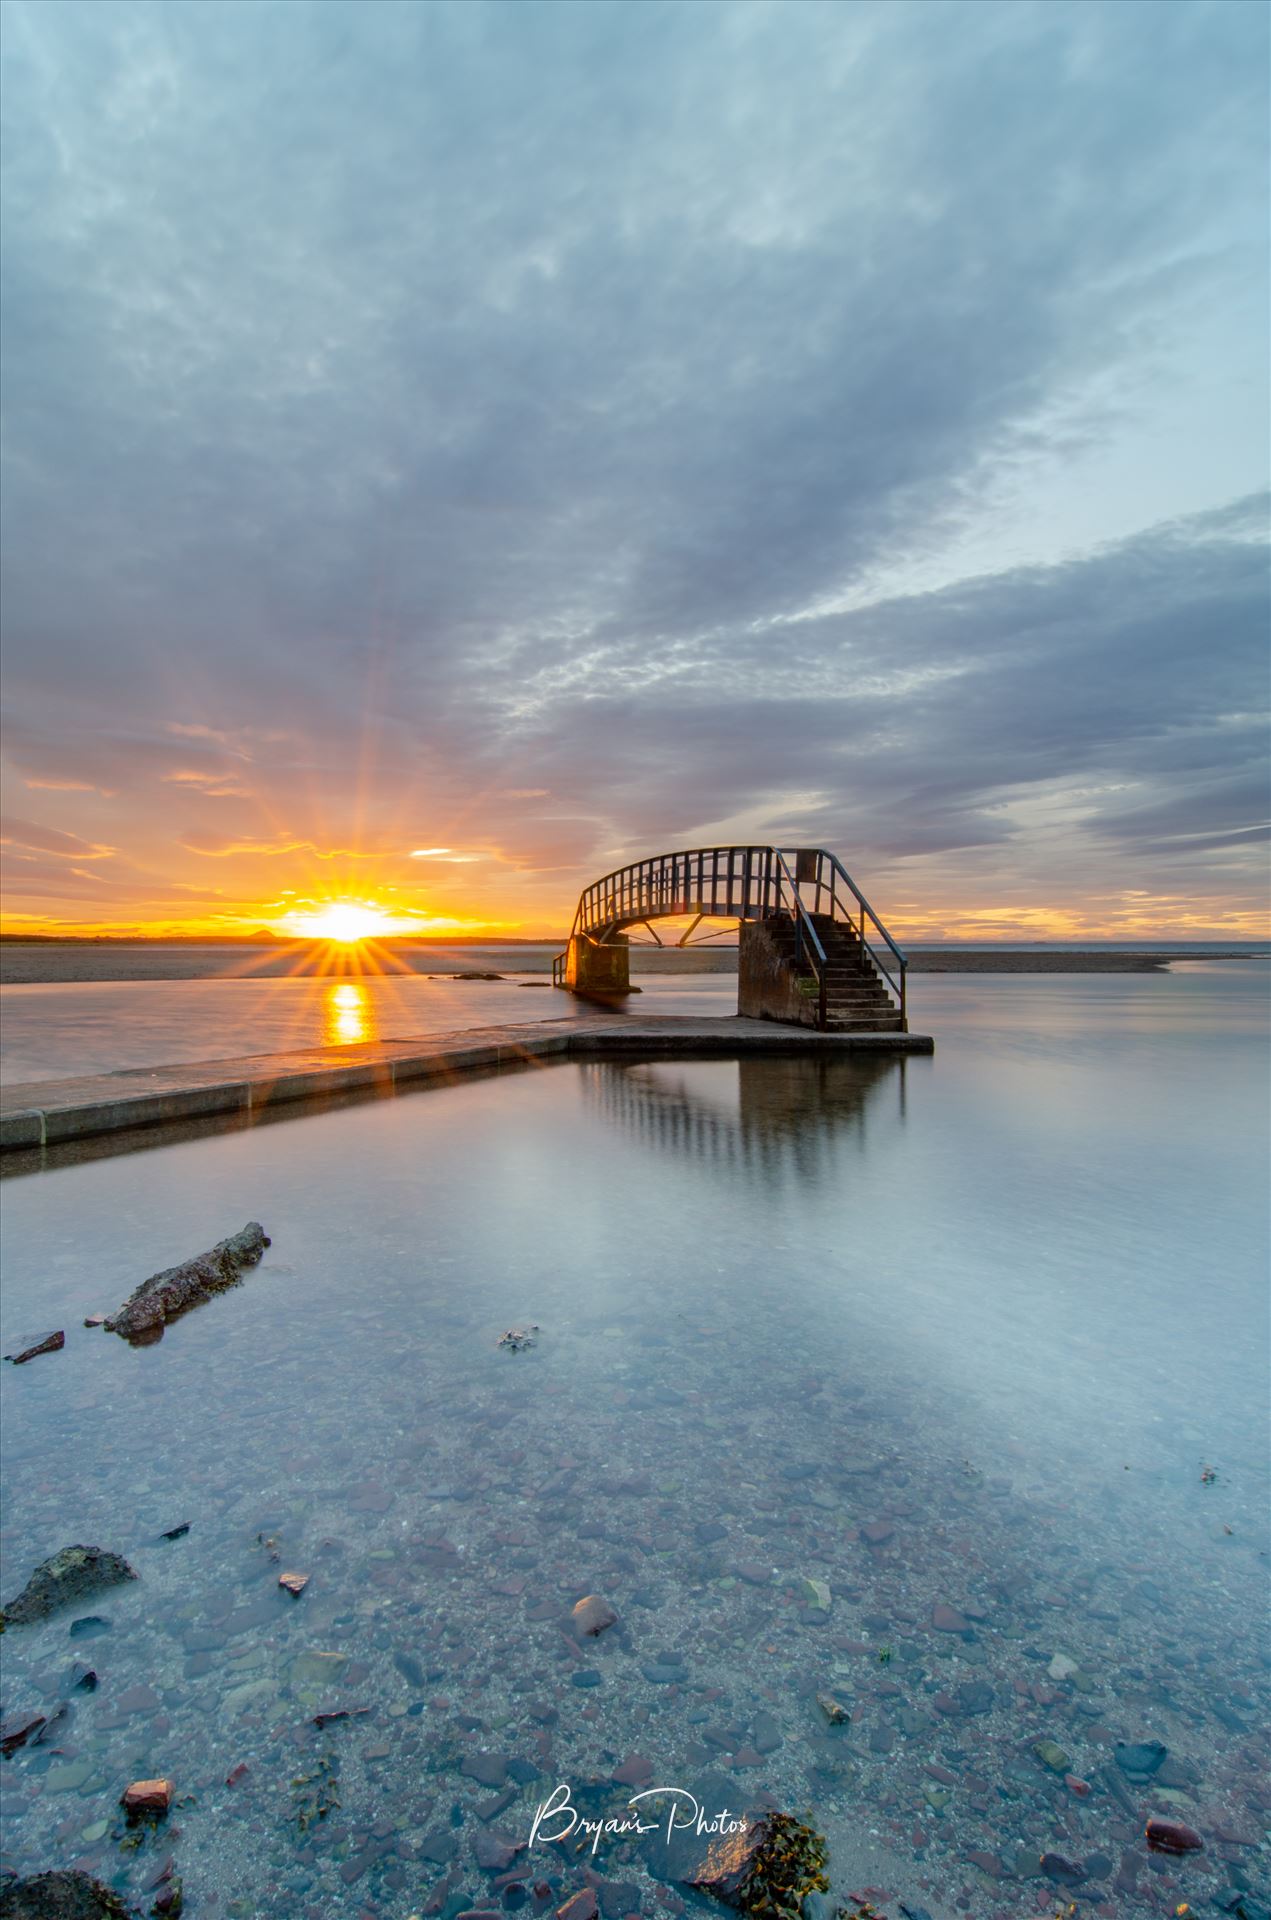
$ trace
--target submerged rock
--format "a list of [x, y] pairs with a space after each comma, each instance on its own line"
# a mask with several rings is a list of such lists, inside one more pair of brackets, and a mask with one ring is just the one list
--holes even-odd
[[117, 1895], [97, 1880], [80, 1871], [52, 1871], [10, 1883], [0, 1891], [0, 1920], [132, 1920], [136, 1910], [124, 1905]]
[[32, 1710], [10, 1716], [0, 1726], [0, 1753], [7, 1757], [20, 1748], [46, 1725], [46, 1715]]
[[75, 1603], [115, 1585], [136, 1579], [136, 1573], [121, 1556], [94, 1546], [75, 1545], [65, 1548], [37, 1567], [23, 1591], [0, 1612], [0, 1627], [27, 1624], [44, 1619], [63, 1606]]
[[515, 1353], [532, 1348], [536, 1345], [535, 1337], [539, 1331], [537, 1324], [525, 1327], [516, 1327], [508, 1329], [501, 1337], [497, 1343], [499, 1347]]
[[1142, 1779], [1149, 1778], [1157, 1772], [1167, 1755], [1168, 1748], [1158, 1739], [1134, 1743], [1118, 1742], [1114, 1750], [1114, 1757], [1118, 1766], [1128, 1775]]
[[690, 1859], [675, 1875], [681, 1882], [730, 1906], [755, 1915], [798, 1915], [804, 1897], [829, 1890], [825, 1869], [827, 1849], [823, 1836], [784, 1813], [730, 1813], [726, 1808], [704, 1810], [707, 1827], [719, 1830], [686, 1836]]
[[1203, 1850], [1203, 1840], [1195, 1830], [1182, 1823], [1153, 1818], [1147, 1821], [1145, 1835], [1149, 1851], [1178, 1856]]
[[592, 1594], [580, 1599], [573, 1608], [570, 1616], [572, 1627], [576, 1633], [594, 1637], [617, 1622], [618, 1616], [614, 1608], [600, 1596]]
[[150, 1277], [138, 1286], [119, 1312], [105, 1321], [105, 1328], [132, 1342], [146, 1344], [161, 1337], [165, 1324], [213, 1295], [240, 1284], [245, 1269], [256, 1265], [271, 1242], [258, 1222], [249, 1222], [244, 1228], [199, 1256]]
[[16, 1365], [21, 1365], [42, 1354], [62, 1349], [65, 1344], [65, 1331], [56, 1331], [41, 1338], [13, 1353], [4, 1356], [5, 1359]]
[[121, 1797], [121, 1804], [130, 1816], [145, 1814], [163, 1815], [168, 1812], [173, 1793], [173, 1782], [166, 1778], [152, 1778], [132, 1782]]

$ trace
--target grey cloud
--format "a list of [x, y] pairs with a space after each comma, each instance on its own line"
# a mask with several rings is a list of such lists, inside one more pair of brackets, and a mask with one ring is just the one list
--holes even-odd
[[[1185, 326], [1195, 281], [1214, 299], [1249, 299], [1250, 157], [1265, 146], [1261, 12], [1213, 5], [1120, 8], [436, 5], [13, 3], [5, 31], [5, 548], [9, 754], [20, 772], [117, 788], [110, 832], [161, 807], [173, 849], [361, 838], [383, 853], [464, 833], [530, 869], [586, 862], [616, 839], [686, 837], [750, 810], [773, 832], [847, 833], [869, 861], [1002, 847], [1018, 833], [1003, 800], [1084, 773], [1140, 783], [1134, 808], [1107, 797], [1079, 831], [1108, 850], [1173, 844], [1152, 810], [1196, 795], [1197, 829], [1240, 832], [1255, 767], [1266, 736], [1228, 717], [1262, 707], [1265, 508], [1225, 509], [1053, 569], [1021, 569], [820, 619], [790, 618], [940, 544], [973, 516], [986, 478], [1104, 430], [1086, 387], [1133, 374]], [[507, 807], [507, 788], [548, 789]]]

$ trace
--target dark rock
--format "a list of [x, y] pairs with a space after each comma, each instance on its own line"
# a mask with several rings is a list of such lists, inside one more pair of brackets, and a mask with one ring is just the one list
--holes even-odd
[[[71, 1638], [87, 1638], [96, 1637], [111, 1629], [111, 1620], [98, 1616], [84, 1616], [72, 1622], [69, 1631]], [[223, 1643], [218, 1639], [218, 1645]]]
[[[576, 1669], [570, 1676], [571, 1685], [580, 1689], [589, 1689], [602, 1684], [602, 1676], [599, 1671], [592, 1669]], [[676, 1677], [680, 1677], [677, 1669]]]
[[964, 1616], [952, 1607], [944, 1603], [936, 1603], [932, 1608], [931, 1625], [936, 1631], [960, 1633], [967, 1631], [969, 1623]]
[[115, 1585], [136, 1579], [137, 1575], [121, 1556], [93, 1546], [75, 1545], [64, 1549], [37, 1567], [23, 1590], [0, 1614], [0, 1625], [8, 1626], [29, 1624], [44, 1619], [65, 1605], [73, 1604]]
[[187, 1521], [179, 1524], [161, 1533], [159, 1538], [164, 1541], [174, 1541], [183, 1537], [189, 1533], [191, 1524]]
[[475, 1836], [474, 1853], [478, 1867], [487, 1872], [503, 1872], [512, 1864], [517, 1854], [525, 1848], [526, 1842], [512, 1840], [493, 1831], [481, 1831]]
[[1041, 1871], [1048, 1878], [1058, 1884], [1073, 1886], [1082, 1883], [1087, 1877], [1084, 1866], [1068, 1860], [1063, 1856], [1050, 1852], [1041, 1854], [1040, 1863]]
[[85, 1873], [76, 1871], [52, 1871], [10, 1883], [0, 1891], [0, 1920], [133, 1920], [135, 1910], [128, 1907], [108, 1888]]
[[1152, 1818], [1147, 1821], [1145, 1833], [1149, 1851], [1177, 1856], [1203, 1850], [1204, 1843], [1200, 1835], [1192, 1828], [1180, 1822]]
[[7, 1757], [21, 1748], [46, 1725], [46, 1715], [32, 1711], [11, 1715], [0, 1726], [0, 1753]]
[[963, 1715], [978, 1715], [991, 1711], [995, 1700], [993, 1688], [986, 1681], [974, 1681], [961, 1683], [955, 1691]]
[[115, 1332], [125, 1339], [146, 1344], [161, 1336], [164, 1325], [216, 1294], [240, 1284], [245, 1270], [258, 1264], [270, 1241], [258, 1222], [249, 1222], [240, 1232], [225, 1239], [209, 1251], [179, 1265], [155, 1274], [140, 1284], [118, 1312], [105, 1322], [106, 1330]]
[[98, 1677], [96, 1671], [85, 1663], [76, 1661], [72, 1667], [71, 1685], [78, 1690], [89, 1692], [95, 1691], [98, 1685]]
[[1128, 1775], [1141, 1779], [1151, 1778], [1159, 1769], [1167, 1754], [1167, 1746], [1156, 1740], [1133, 1743], [1118, 1742], [1114, 1749], [1114, 1757], [1118, 1766]]
[[11, 1354], [5, 1355], [5, 1359], [16, 1365], [21, 1365], [42, 1354], [62, 1349], [65, 1344], [65, 1331], [57, 1331], [47, 1335]]
[[434, 1829], [421, 1837], [417, 1844], [418, 1855], [423, 1859], [437, 1865], [447, 1865], [452, 1861], [458, 1849], [459, 1841], [457, 1835], [444, 1829]]
[[762, 1710], [756, 1714], [752, 1723], [752, 1739], [754, 1747], [761, 1755], [771, 1753], [782, 1745], [782, 1736], [777, 1722], [774, 1716], [766, 1710]]
[[61, 1741], [72, 1717], [73, 1710], [68, 1702], [62, 1701], [46, 1721], [45, 1726], [35, 1734], [33, 1744], [42, 1745], [47, 1744], [50, 1740]]
[[507, 1762], [502, 1756], [479, 1752], [468, 1755], [461, 1764], [460, 1771], [464, 1776], [477, 1780], [482, 1785], [493, 1787], [503, 1787], [507, 1776]]
[[1129, 1793], [1118, 1770], [1111, 1766], [1105, 1766], [1099, 1770], [1099, 1778], [1111, 1796], [1130, 1818], [1138, 1819], [1138, 1810], [1135, 1802]]
[[632, 1755], [613, 1771], [612, 1778], [615, 1783], [638, 1789], [648, 1786], [653, 1779], [654, 1773], [652, 1764], [646, 1757], [639, 1755]]

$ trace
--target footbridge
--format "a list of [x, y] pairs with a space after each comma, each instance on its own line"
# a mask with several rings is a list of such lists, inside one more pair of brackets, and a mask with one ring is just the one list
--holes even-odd
[[653, 923], [672, 918], [691, 922], [674, 944], [684, 946], [721, 934], [723, 927], [698, 934], [703, 922], [728, 921], [737, 925], [739, 945], [739, 1013], [830, 1031], [907, 1032], [906, 957], [835, 854], [821, 848], [796, 849], [771, 846], [728, 846], [679, 850], [638, 860], [590, 884], [581, 895], [566, 951], [553, 961], [553, 985], [584, 997], [605, 1000], [630, 993], [630, 928], [644, 927], [657, 945], [664, 945]]

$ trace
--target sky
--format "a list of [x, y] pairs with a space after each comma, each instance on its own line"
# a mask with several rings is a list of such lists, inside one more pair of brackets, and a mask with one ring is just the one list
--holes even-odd
[[743, 842], [830, 847], [904, 938], [1170, 938], [1265, 934], [1268, 797], [1268, 10], [1240, 0], [876, 4], [309, 0], [6, 0], [0, 10], [3, 417], [3, 801], [8, 929], [258, 928], [334, 901], [374, 903], [420, 931], [559, 932], [585, 883], [629, 859], [670, 848]]

